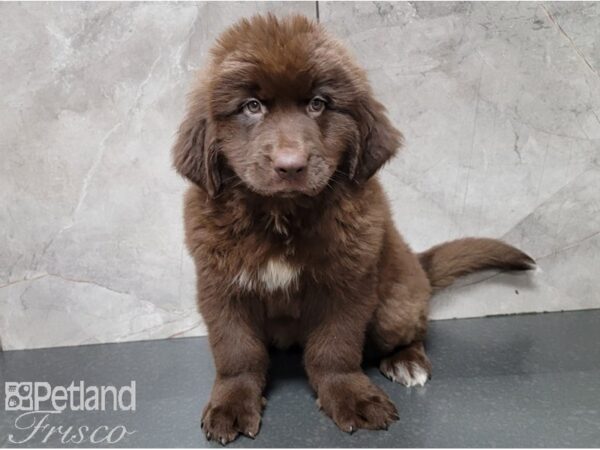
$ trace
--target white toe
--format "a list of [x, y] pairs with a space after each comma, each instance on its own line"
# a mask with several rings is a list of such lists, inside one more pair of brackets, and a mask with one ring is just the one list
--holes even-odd
[[419, 365], [415, 363], [412, 363], [412, 371], [413, 375], [412, 378], [413, 382], [413, 386], [424, 386], [426, 382], [427, 382], [429, 377], [428, 374], [424, 368], [423, 368]]
[[[427, 371], [417, 363], [413, 362], [396, 362], [391, 368], [391, 370], [385, 374], [394, 381], [402, 384], [408, 387], [419, 386], [424, 386], [429, 377]], [[411, 371], [409, 370], [409, 363]]]

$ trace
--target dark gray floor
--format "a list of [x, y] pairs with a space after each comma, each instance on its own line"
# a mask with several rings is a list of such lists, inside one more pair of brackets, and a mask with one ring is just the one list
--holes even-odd
[[[385, 432], [359, 431], [351, 436], [339, 431], [330, 420], [319, 412], [302, 370], [300, 354], [274, 353], [268, 399], [260, 434], [255, 441], [240, 437], [231, 447], [476, 447], [480, 446], [501, 447], [581, 447], [600, 446], [600, 311], [577, 312], [435, 322], [431, 324], [428, 351], [434, 366], [433, 378], [425, 387], [408, 389], [385, 380], [374, 367], [366, 368], [372, 379], [386, 391], [397, 404], [402, 419]], [[185, 339], [0, 353], [0, 381], [47, 381], [54, 385], [68, 385], [72, 381], [84, 380], [87, 385], [123, 385], [137, 380], [137, 408], [135, 412], [66, 412], [52, 416], [50, 425], [98, 427], [122, 425], [136, 432], [119, 442], [117, 446], [203, 447], [208, 445], [199, 429], [199, 413], [209, 394], [214, 372], [206, 338]], [[20, 440], [32, 430], [16, 430], [14, 422], [18, 414], [2, 411], [0, 418], [0, 446], [10, 446], [9, 435]], [[45, 444], [39, 431], [28, 441], [28, 446], [61, 446], [60, 438], [53, 434]]]

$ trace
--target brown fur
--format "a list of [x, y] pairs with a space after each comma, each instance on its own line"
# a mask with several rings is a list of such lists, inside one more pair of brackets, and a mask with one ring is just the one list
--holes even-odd
[[421, 263], [427, 274], [431, 284], [436, 289], [448, 286], [458, 277], [480, 270], [495, 268], [506, 270], [527, 270], [535, 268], [534, 260], [517, 249], [497, 240], [484, 238], [465, 238], [437, 245], [418, 255]]
[[[368, 335], [385, 357], [380, 368], [387, 377], [409, 384], [414, 381], [422, 383], [431, 370], [422, 343], [426, 333], [428, 301], [434, 288], [448, 285], [455, 277], [484, 268], [530, 269], [532, 260], [520, 251], [495, 240], [462, 240], [440, 245], [416, 257], [395, 229], [388, 204], [375, 173], [401, 146], [402, 137], [387, 118], [384, 107], [374, 99], [365, 75], [344, 49], [318, 25], [300, 16], [279, 20], [270, 15], [241, 21], [221, 35], [197, 87], [193, 90], [188, 113], [181, 126], [173, 152], [175, 169], [194, 183], [185, 196], [185, 226], [187, 246], [196, 264], [199, 308], [207, 325], [217, 373], [211, 398], [203, 413], [203, 427], [208, 438], [227, 443], [241, 433], [254, 437], [259, 429], [268, 359], [268, 345], [303, 345], [306, 371], [323, 410], [344, 430], [385, 428], [398, 417], [393, 403], [360, 370], [362, 350]], [[294, 163], [292, 176], [287, 171], [291, 157]]]

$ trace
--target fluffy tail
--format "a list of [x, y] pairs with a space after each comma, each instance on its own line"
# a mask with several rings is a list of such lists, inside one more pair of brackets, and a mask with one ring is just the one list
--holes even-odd
[[433, 288], [437, 289], [445, 287], [453, 283], [456, 278], [465, 275], [481, 270], [488, 269], [517, 270], [530, 270], [536, 268], [536, 263], [532, 258], [523, 252], [499, 240], [484, 238], [466, 238], [439, 244], [418, 255], [422, 266], [426, 272]]

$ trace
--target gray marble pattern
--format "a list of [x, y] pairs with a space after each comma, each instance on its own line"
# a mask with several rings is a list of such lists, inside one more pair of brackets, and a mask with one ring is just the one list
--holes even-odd
[[194, 268], [183, 246], [181, 200], [186, 183], [172, 171], [169, 150], [185, 106], [185, 96], [216, 35], [239, 17], [271, 11], [279, 15], [297, 12], [316, 18], [347, 44], [367, 70], [375, 90], [406, 137], [405, 150], [381, 172], [398, 227], [415, 250], [465, 235], [500, 237], [532, 254], [539, 262], [540, 270], [530, 275], [486, 273], [466, 278], [432, 300], [431, 317], [437, 319], [600, 307], [600, 7], [600, 3], [440, 3], [247, 2], [231, 3], [0, 3], [0, 98], [0, 202], [0, 339], [5, 350], [126, 341], [205, 334], [205, 329], [195, 306]]

